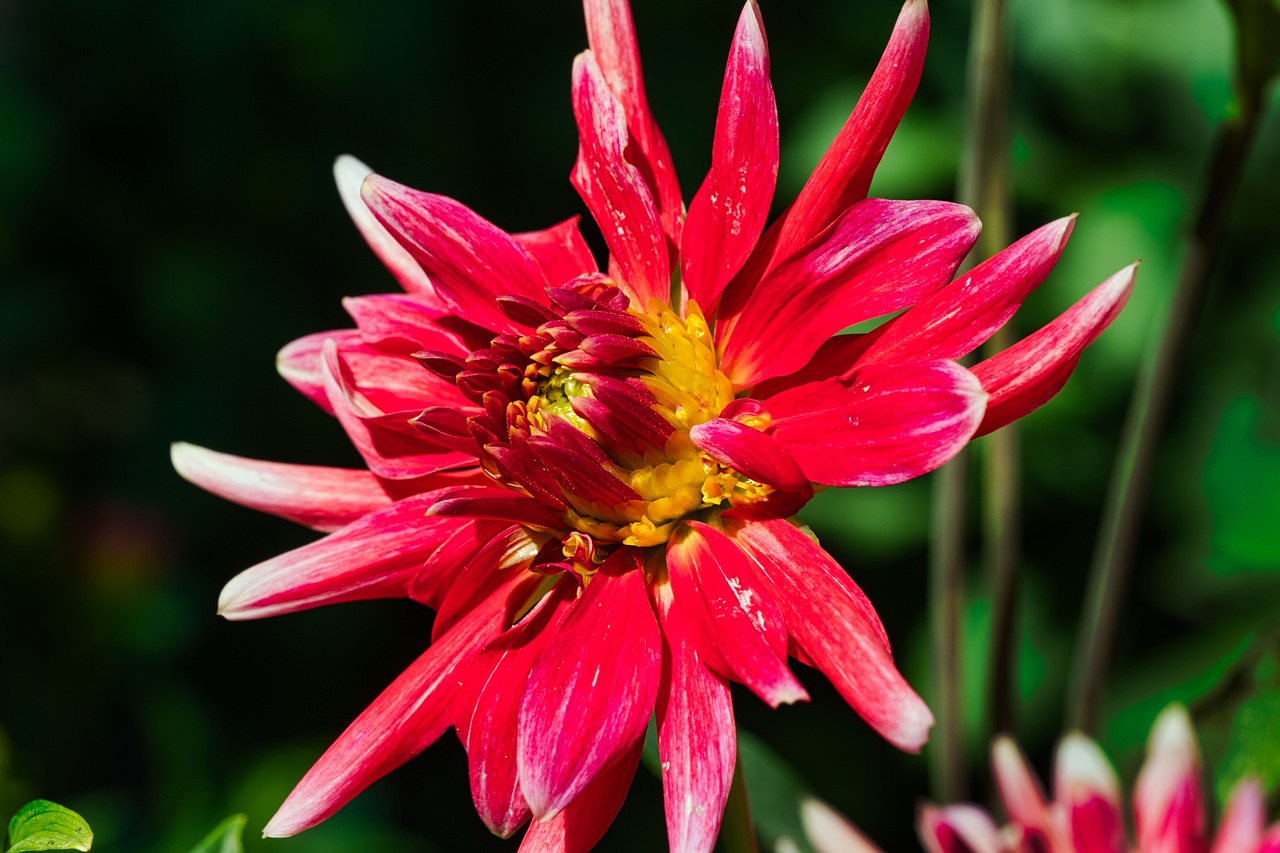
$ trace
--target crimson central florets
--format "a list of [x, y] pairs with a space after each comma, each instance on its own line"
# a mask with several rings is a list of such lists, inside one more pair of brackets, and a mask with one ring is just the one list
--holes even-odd
[[[534, 331], [497, 335], [487, 349], [473, 351], [464, 361], [435, 351], [416, 354], [420, 362], [433, 371], [451, 378], [484, 412], [469, 419], [430, 409], [414, 423], [433, 437], [479, 444], [484, 469], [498, 482], [518, 487], [556, 514], [569, 528], [590, 538], [565, 539], [566, 550], [623, 544], [642, 547], [665, 544], [677, 520], [713, 507], [758, 503], [770, 495], [772, 487], [753, 481], [701, 451], [690, 437], [690, 429], [719, 416], [735, 400], [731, 383], [717, 366], [710, 330], [696, 303], [688, 305], [684, 319], [656, 299], [642, 314], [608, 277], [595, 272], [548, 291], [548, 306], [520, 296], [501, 297], [499, 304], [512, 323]], [[765, 420], [756, 412], [751, 425], [759, 427]]]

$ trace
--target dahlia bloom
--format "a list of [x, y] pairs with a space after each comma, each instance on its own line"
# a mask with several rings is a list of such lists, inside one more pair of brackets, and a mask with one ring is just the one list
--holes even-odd
[[1131, 846], [1127, 839], [1116, 772], [1096, 743], [1079, 732], [1066, 736], [1057, 750], [1053, 802], [1046, 802], [1040, 788], [1017, 746], [1007, 738], [996, 739], [992, 751], [993, 770], [1009, 823], [1001, 829], [981, 807], [965, 804], [922, 808], [919, 824], [920, 837], [929, 853], [1117, 853], [1280, 853], [1280, 821], [1264, 830], [1265, 801], [1261, 787], [1254, 779], [1244, 779], [1234, 787], [1216, 834], [1210, 841], [1201, 789], [1199, 752], [1186, 710], [1177, 704], [1167, 707], [1156, 720], [1149, 736], [1147, 757], [1137, 779], [1133, 796], [1133, 823], [1136, 844]]
[[[1048, 224], [952, 282], [980, 227], [971, 210], [949, 202], [866, 199], [870, 178], [919, 80], [929, 25], [924, 0], [907, 0], [883, 58], [856, 109], [793, 205], [765, 230], [778, 167], [777, 119], [759, 10], [745, 6], [730, 48], [709, 173], [686, 209], [668, 150], [645, 98], [631, 17], [625, 0], [585, 0], [589, 48], [573, 63], [572, 92], [581, 145], [571, 179], [603, 234], [610, 258], [601, 271], [572, 219], [538, 232], [509, 234], [455, 200], [398, 185], [345, 156], [334, 167], [341, 195], [359, 230], [405, 291], [345, 300], [357, 328], [310, 335], [283, 348], [281, 375], [339, 421], [368, 467], [350, 470], [249, 460], [179, 444], [173, 459], [182, 476], [218, 495], [325, 531], [326, 537], [246, 570], [225, 586], [219, 611], [229, 619], [254, 619], [357, 598], [408, 597], [436, 610], [431, 646], [337, 739], [282, 805], [265, 834], [290, 835], [321, 822], [375, 780], [455, 728], [467, 750], [476, 810], [493, 832], [507, 837], [533, 817], [521, 850], [581, 850], [592, 846], [612, 820], [634, 775], [647, 722], [656, 713], [671, 848], [709, 851], [717, 834], [736, 756], [729, 681], [740, 682], [772, 706], [808, 698], [787, 655], [822, 671], [873, 729], [902, 749], [917, 751], [926, 740], [932, 714], [894, 666], [885, 631], [865, 596], [795, 516], [819, 486], [885, 485], [919, 476], [943, 464], [974, 437], [1019, 418], [1057, 393], [1084, 348], [1114, 317], [1128, 296], [1134, 268], [1119, 271], [1050, 325], [969, 370], [956, 361], [992, 336], [1054, 265], [1073, 226], [1072, 217]], [[837, 334], [854, 323], [899, 313], [868, 334]]]

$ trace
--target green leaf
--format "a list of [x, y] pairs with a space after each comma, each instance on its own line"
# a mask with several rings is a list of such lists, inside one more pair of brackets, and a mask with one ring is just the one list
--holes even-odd
[[243, 814], [236, 814], [228, 817], [224, 820], [198, 844], [189, 853], [243, 853], [242, 833], [247, 821], [247, 816]]
[[86, 821], [77, 813], [60, 805], [44, 800], [35, 800], [22, 807], [10, 822], [8, 831], [10, 844], [7, 853], [31, 853], [35, 851], [66, 850], [89, 851], [92, 845], [93, 835]]

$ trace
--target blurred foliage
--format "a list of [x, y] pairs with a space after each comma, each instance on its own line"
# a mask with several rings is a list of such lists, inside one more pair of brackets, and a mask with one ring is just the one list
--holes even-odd
[[[348, 223], [328, 177], [333, 156], [348, 150], [403, 183], [454, 196], [513, 232], [545, 226], [583, 209], [566, 180], [577, 148], [568, 94], [570, 60], [586, 43], [577, 3], [284, 0], [280, 2], [16, 0], [0, 6], [0, 339], [0, 509], [0, 813], [40, 794], [78, 803], [105, 850], [181, 851], [227, 813], [247, 814], [247, 851], [511, 850], [472, 815], [463, 752], [451, 735], [299, 839], [263, 842], [257, 832], [327, 743], [427, 644], [431, 614], [407, 602], [366, 602], [259, 623], [223, 624], [213, 613], [219, 587], [237, 571], [313, 537], [308, 531], [231, 506], [181, 482], [168, 466], [168, 443], [179, 438], [247, 456], [326, 464], [356, 463], [339, 427], [273, 376], [274, 351], [297, 336], [347, 324], [340, 297], [395, 288]], [[1015, 319], [1022, 332], [1037, 328], [1113, 271], [1141, 256], [1138, 289], [1124, 315], [1084, 357], [1074, 379], [1054, 402], [1025, 421], [1025, 540], [1019, 737], [1043, 770], [1061, 726], [1064, 667], [1119, 423], [1146, 338], [1171, 289], [1213, 125], [1231, 112], [1232, 26], [1219, 0], [1011, 0], [1017, 232], [1076, 210], [1082, 215], [1061, 264]], [[1274, 90], [1180, 390], [1148, 513], [1101, 739], [1126, 772], [1136, 767], [1151, 720], [1169, 697], [1187, 700], [1201, 727], [1208, 765], [1226, 779], [1249, 769], [1276, 785], [1276, 683], [1255, 649], [1280, 608], [1280, 475], [1280, 240], [1277, 233], [1280, 139]], [[776, 207], [790, 200], [857, 98], [898, 13], [894, 0], [764, 2], [784, 151]], [[739, 721], [887, 849], [913, 849], [913, 804], [925, 789], [923, 759], [899, 754], [873, 735], [818, 675], [797, 664], [813, 702], [772, 712], [744, 692], [735, 696]], [[804, 516], [874, 601], [913, 684], [926, 685], [923, 614], [928, 484], [917, 482], [876, 490], [824, 492]], [[646, 0], [635, 5], [649, 94], [690, 198], [707, 166], [721, 74], [738, 7], [727, 0]], [[885, 196], [951, 198], [960, 146], [968, 7], [937, 2], [925, 80], [872, 188]], [[642, 772], [603, 849], [657, 850], [665, 841], [659, 785]], [[967, 685], [981, 683], [985, 606], [976, 558], [964, 653]], [[986, 734], [977, 689], [972, 689], [969, 750], [976, 783], [984, 778]]]
[[190, 853], [243, 853], [242, 835], [248, 816], [238, 813], [227, 818], [211, 831]]

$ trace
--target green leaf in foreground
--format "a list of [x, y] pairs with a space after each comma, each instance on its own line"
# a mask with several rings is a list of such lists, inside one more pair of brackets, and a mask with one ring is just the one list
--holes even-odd
[[10, 822], [8, 830], [10, 846], [6, 853], [32, 853], [36, 851], [68, 850], [87, 851], [91, 848], [93, 835], [86, 821], [77, 813], [60, 805], [44, 800], [35, 800], [22, 807]]
[[247, 821], [247, 816], [243, 814], [235, 814], [225, 819], [196, 846], [189, 853], [242, 853], [242, 833]]

